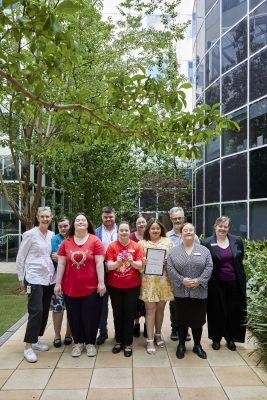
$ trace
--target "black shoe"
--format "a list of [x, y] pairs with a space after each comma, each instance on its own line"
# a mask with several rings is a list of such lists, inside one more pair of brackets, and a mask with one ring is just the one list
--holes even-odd
[[205, 359], [207, 358], [207, 355], [205, 351], [203, 350], [201, 345], [200, 344], [198, 345], [194, 345], [193, 350], [193, 352], [197, 354], [200, 358]]
[[143, 335], [146, 339], [147, 338], [147, 334], [146, 323], [144, 323], [144, 331]]
[[170, 336], [171, 340], [175, 341], [179, 340], [179, 338], [178, 331], [176, 329], [172, 329], [171, 334]]
[[56, 338], [55, 340], [54, 338], [53, 344], [55, 348], [60, 348], [62, 344], [61, 342], [61, 338]]
[[66, 336], [65, 335], [64, 344], [65, 345], [70, 345], [72, 342], [72, 337]]
[[134, 326], [134, 331], [133, 336], [136, 337], [140, 337], [140, 324], [138, 323], [137, 322]]
[[176, 353], [176, 357], [179, 359], [185, 358], [184, 357], [184, 355], [186, 351], [185, 345], [184, 344], [180, 344], [180, 342], [177, 347]]
[[121, 343], [116, 343], [114, 347], [112, 348], [112, 352], [113, 354], [117, 354], [118, 353], [122, 350], [123, 346]]
[[191, 337], [189, 333], [188, 333], [186, 337], [186, 341], [190, 341], [191, 339]]
[[212, 348], [215, 350], [219, 350], [221, 346], [220, 347], [220, 342], [218, 341], [213, 341], [212, 344]]
[[97, 336], [96, 344], [99, 345], [105, 344], [104, 343], [108, 337], [108, 334], [106, 333], [100, 333], [98, 337]]
[[131, 346], [125, 346], [124, 349], [124, 356], [127, 357], [131, 357], [132, 355], [132, 350]]
[[236, 346], [233, 340], [228, 340], [227, 342], [227, 346], [229, 350], [234, 351], [236, 350]]

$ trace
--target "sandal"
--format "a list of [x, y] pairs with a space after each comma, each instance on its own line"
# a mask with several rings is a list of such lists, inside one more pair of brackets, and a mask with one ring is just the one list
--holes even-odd
[[132, 355], [132, 348], [129, 344], [128, 346], [125, 346], [124, 349], [124, 356], [127, 357], [131, 357]]
[[162, 348], [163, 348], [165, 344], [160, 333], [159, 334], [155, 333], [154, 338], [156, 345]]
[[116, 343], [114, 347], [112, 348], [112, 352], [113, 354], [117, 354], [118, 353], [122, 350], [123, 346], [121, 343]]
[[146, 339], [147, 345], [147, 346], [146, 350], [148, 354], [153, 355], [155, 354], [156, 350], [154, 346], [154, 340], [152, 339]]
[[66, 336], [65, 335], [64, 344], [65, 345], [70, 345], [72, 342], [72, 337]]
[[53, 342], [54, 347], [57, 348], [61, 347], [62, 342], [61, 344], [61, 338], [55, 338]]

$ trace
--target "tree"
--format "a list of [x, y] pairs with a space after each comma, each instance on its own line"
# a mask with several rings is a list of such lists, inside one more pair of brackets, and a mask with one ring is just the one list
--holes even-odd
[[[197, 156], [199, 152], [199, 142], [206, 141], [215, 134], [220, 134], [222, 128], [235, 128], [236, 124], [221, 115], [216, 104], [212, 106], [202, 105], [191, 113], [182, 111], [185, 104], [185, 89], [191, 86], [178, 73], [173, 57], [173, 42], [182, 37], [184, 27], [175, 25], [175, 1], [170, 0], [160, 4], [163, 28], [160, 32], [152, 28], [141, 28], [142, 13], [149, 14], [156, 8], [156, 1], [126, 0], [120, 7], [125, 19], [119, 22], [120, 31], [110, 22], [102, 22], [100, 10], [101, 2], [86, 0], [3, 0], [0, 9], [0, 62], [2, 134], [0, 145], [9, 147], [12, 155], [21, 201], [21, 209], [16, 203], [10, 189], [11, 185], [5, 183], [0, 173], [0, 186], [2, 193], [15, 214], [28, 229], [32, 226], [42, 190], [42, 176], [52, 155], [61, 158], [65, 152], [73, 153], [77, 148], [76, 144], [85, 147], [120, 142], [121, 146], [140, 147], [145, 145], [157, 152], [166, 152], [188, 158]], [[30, 164], [36, 165], [37, 177], [34, 188], [30, 178]], [[149, 69], [157, 64], [161, 73], [154, 78], [149, 73]], [[126, 11], [132, 8], [137, 12], [134, 16]], [[22, 160], [24, 164], [21, 174], [19, 164]]]

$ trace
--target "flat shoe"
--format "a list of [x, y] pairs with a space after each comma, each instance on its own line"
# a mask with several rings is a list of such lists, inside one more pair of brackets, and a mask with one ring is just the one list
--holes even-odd
[[114, 347], [112, 348], [112, 352], [113, 354], [117, 354], [121, 351], [123, 347], [121, 343], [116, 343]]
[[227, 346], [229, 350], [234, 351], [236, 350], [236, 346], [233, 340], [229, 340], [228, 342], [227, 340]]
[[212, 346], [213, 349], [215, 350], [219, 350], [221, 346], [220, 347], [220, 342], [216, 341], [213, 341]]
[[184, 355], [186, 351], [185, 345], [181, 344], [180, 343], [177, 347], [176, 356], [179, 360], [180, 359], [184, 358]]
[[54, 338], [53, 344], [55, 348], [57, 348], [61, 347], [62, 343], [61, 344], [61, 339], [60, 338], [56, 338], [55, 340]]
[[203, 358], [201, 359], [205, 359], [207, 358], [207, 354], [206, 353], [203, 349], [201, 345], [194, 345], [193, 350], [194, 353], [198, 355], [198, 357]]
[[70, 337], [66, 336], [64, 340], [64, 345], [70, 345], [72, 342], [72, 337]]
[[125, 346], [124, 349], [124, 356], [127, 357], [131, 357], [132, 355], [132, 348], [129, 346]]

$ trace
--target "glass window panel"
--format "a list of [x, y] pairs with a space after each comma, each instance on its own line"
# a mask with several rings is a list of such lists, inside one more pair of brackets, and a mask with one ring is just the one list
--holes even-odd
[[204, 152], [204, 145], [202, 144], [200, 145], [201, 153], [198, 159], [196, 159], [196, 167], [198, 167], [202, 165], [203, 164]]
[[196, 6], [196, 28], [198, 34], [200, 28], [203, 24], [205, 15], [205, 0], [198, 0], [195, 2]]
[[216, 0], [205, 0], [205, 13], [207, 14], [208, 12], [214, 4]]
[[247, 149], [247, 110], [248, 109], [244, 108], [228, 116], [230, 118], [238, 123], [240, 127], [240, 131], [230, 131], [224, 130], [222, 134], [222, 154], [227, 155], [245, 150]]
[[199, 96], [203, 93], [204, 87], [204, 66], [203, 61], [198, 67], [196, 71], [196, 95]]
[[250, 101], [252, 101], [267, 94], [267, 48], [250, 59]]
[[267, 44], [267, 5], [266, 0], [262, 5], [257, 8], [252, 14], [251, 13], [249, 18], [250, 33], [250, 50], [252, 54]]
[[209, 143], [205, 146], [206, 150], [206, 161], [211, 161], [219, 157], [220, 155], [220, 138], [221, 137], [217, 136], [213, 138], [212, 138]]
[[219, 205], [209, 206], [205, 207], [205, 236], [211, 236], [214, 232], [214, 224], [216, 219], [220, 216]]
[[222, 3], [222, 28], [224, 33], [227, 30], [246, 14], [247, 10], [247, 0], [223, 0]]
[[220, 34], [220, 11], [219, 2], [217, 2], [217, 3], [211, 11], [207, 16], [205, 22], [205, 47], [207, 51], [214, 43], [215, 43], [218, 38]]
[[219, 76], [220, 72], [220, 42], [219, 42], [207, 53], [205, 58], [206, 60], [205, 65], [206, 63], [206, 72], [205, 76], [206, 82], [205, 87], [209, 86], [209, 84], [213, 82]]
[[226, 204], [222, 205], [222, 215], [226, 215], [227, 216], [231, 219], [230, 228], [230, 232], [233, 234], [238, 235], [244, 238], [248, 237], [247, 236], [247, 207], [246, 203], [236, 203], [232, 204]]
[[250, 205], [250, 238], [251, 240], [255, 240], [266, 239], [267, 237], [267, 204], [266, 200], [261, 202], [252, 202]]
[[267, 98], [255, 103], [250, 106], [250, 147], [255, 147], [260, 146], [267, 143]]
[[223, 110], [225, 113], [237, 108], [241, 107], [243, 105], [247, 102], [247, 61], [241, 65], [222, 77], [222, 96]]
[[206, 166], [205, 169], [205, 204], [219, 202], [220, 198], [220, 166], [219, 161], [213, 163]]
[[250, 152], [250, 198], [252, 199], [263, 198], [267, 198], [267, 147], [262, 147], [264, 148], [257, 149]]
[[221, 102], [220, 101], [220, 85], [219, 80], [218, 80], [207, 89], [205, 93], [205, 103], [212, 106], [213, 104]]
[[152, 210], [156, 210], [157, 208], [157, 195], [155, 190], [151, 189], [143, 189], [141, 193], [140, 204], [141, 208], [145, 210], [145, 211]]
[[205, 47], [204, 30], [204, 25], [203, 25], [200, 30], [197, 36], [196, 41], [196, 64], [197, 66], [204, 57], [205, 51]]
[[196, 205], [204, 204], [203, 203], [203, 168], [201, 168], [196, 171]]
[[202, 234], [203, 234], [203, 207], [197, 207], [196, 210], [196, 219], [195, 224], [196, 232], [198, 236]]
[[235, 27], [223, 36], [222, 41], [222, 72], [225, 72], [229, 69], [233, 67], [242, 61], [247, 57], [247, 19], [244, 19]]
[[250, 10], [251, 10], [257, 6], [262, 0], [250, 0]]
[[222, 159], [222, 172], [221, 170], [222, 178], [222, 201], [226, 201], [245, 200], [247, 197], [247, 154], [242, 154]]
[[12, 157], [11, 155], [7, 155], [6, 157], [5, 155], [2, 161], [4, 169], [3, 172], [3, 176], [4, 180], [16, 180], [16, 175], [14, 166]]

